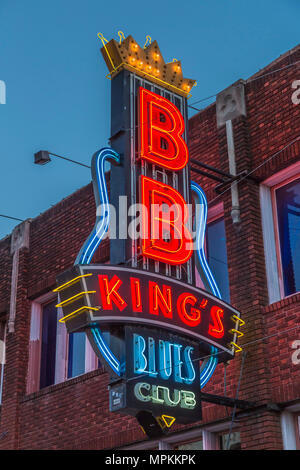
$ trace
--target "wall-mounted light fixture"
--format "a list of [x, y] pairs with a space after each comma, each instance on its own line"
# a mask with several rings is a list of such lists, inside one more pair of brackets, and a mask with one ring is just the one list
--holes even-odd
[[74, 160], [61, 156], [45, 150], [40, 150], [34, 154], [34, 163], [39, 165], [43, 165], [49, 163], [51, 160], [50, 155], [53, 156], [60, 158], [65, 160], [79, 165], [90, 169], [90, 166]]

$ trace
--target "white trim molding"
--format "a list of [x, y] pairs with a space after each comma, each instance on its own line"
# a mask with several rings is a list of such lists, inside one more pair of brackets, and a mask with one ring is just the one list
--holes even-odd
[[268, 286], [269, 302], [271, 304], [280, 300], [285, 297], [283, 283], [283, 277], [279, 245], [277, 225], [277, 217], [274, 192], [277, 188], [285, 185], [295, 179], [300, 178], [300, 159], [299, 161], [276, 173], [264, 181], [260, 186], [260, 198], [262, 225], [267, 281]]
[[[29, 394], [39, 390], [40, 378], [41, 345], [42, 325], [42, 317], [43, 305], [54, 300], [60, 301], [52, 291], [32, 301], [31, 308], [30, 335], [28, 368], [26, 393]], [[68, 336], [65, 324], [57, 322], [56, 342], [55, 363], [55, 372], [54, 385], [69, 380], [75, 377], [68, 378]], [[84, 374], [94, 370], [98, 368], [98, 359], [89, 342], [87, 336], [85, 336], [85, 369]], [[63, 314], [62, 309], [58, 307], [58, 319], [62, 318]]]
[[295, 427], [294, 418], [293, 414], [287, 411], [284, 411], [280, 416], [283, 445], [284, 450], [295, 450], [297, 449], [296, 444], [296, 440]]
[[281, 298], [279, 280], [278, 265], [276, 251], [276, 247], [274, 227], [271, 193], [270, 187], [261, 184], [260, 189], [260, 201], [261, 209], [262, 227], [265, 259], [267, 280], [269, 299], [269, 303], [271, 304], [280, 300]]

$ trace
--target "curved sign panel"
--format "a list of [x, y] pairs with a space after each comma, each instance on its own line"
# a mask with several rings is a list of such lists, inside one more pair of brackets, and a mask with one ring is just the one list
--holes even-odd
[[161, 328], [175, 334], [198, 341], [202, 351], [207, 351], [207, 345], [213, 345], [219, 349], [219, 360], [225, 361], [232, 357], [234, 352], [230, 343], [235, 340], [235, 332], [240, 313], [230, 305], [204, 290], [165, 276], [154, 273], [119, 266], [99, 265], [78, 265], [58, 277], [60, 300], [58, 305], [63, 311], [63, 317], [60, 321], [65, 322], [69, 333], [97, 324], [99, 325], [126, 324]]

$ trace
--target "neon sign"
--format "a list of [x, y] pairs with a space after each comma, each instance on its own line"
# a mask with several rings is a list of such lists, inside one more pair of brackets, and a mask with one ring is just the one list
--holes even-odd
[[126, 405], [128, 409], [143, 410], [163, 414], [167, 409], [178, 422], [195, 421], [201, 419], [201, 403], [199, 382], [200, 378], [199, 365], [199, 349], [197, 343], [165, 332], [160, 332], [154, 329], [139, 327], [126, 327], [125, 339], [126, 349], [126, 357], [131, 358], [127, 360], [125, 379], [127, 383], [126, 390]]
[[[156, 181], [141, 175], [142, 213], [142, 250], [144, 255], [150, 258], [158, 260], [162, 262], [174, 265], [178, 265], [186, 263], [192, 255], [192, 247], [193, 243], [192, 238], [186, 226], [189, 215], [186, 204], [180, 193], [170, 186]], [[169, 235], [168, 239], [165, 241], [163, 237], [164, 229]]]
[[[155, 346], [155, 341], [152, 337], [148, 337], [147, 343], [143, 336], [133, 333], [134, 353], [134, 374], [139, 374], [148, 375], [152, 377], [159, 377], [165, 380], [172, 378], [176, 383], [186, 383], [190, 384], [194, 382], [195, 378], [195, 369], [191, 359], [191, 354], [193, 351], [193, 347], [187, 345], [185, 348], [180, 344], [170, 342], [159, 339], [158, 344], [158, 359], [156, 359]], [[182, 376], [182, 369], [184, 365], [186, 369], [186, 376]]]
[[[174, 396], [171, 400], [170, 391], [168, 387], [153, 385], [152, 386], [147, 383], [143, 382], [138, 382], [134, 387], [134, 394], [136, 398], [142, 402], [149, 402], [150, 400], [155, 404], [159, 404], [163, 406], [172, 407], [178, 406], [178, 405], [182, 408], [191, 409], [195, 409], [197, 402], [195, 398], [195, 394], [193, 392], [184, 390], [174, 390]], [[146, 390], [146, 395], [144, 390]]]
[[[94, 227], [79, 252], [73, 268], [58, 276], [58, 286], [55, 290], [60, 296], [57, 306], [62, 308], [63, 316], [60, 321], [66, 324], [68, 332], [84, 331], [100, 360], [105, 362], [111, 374], [110, 407], [111, 411], [122, 411], [137, 416], [137, 410], [150, 412], [168, 422], [191, 422], [201, 418], [200, 390], [211, 378], [219, 361], [231, 359], [239, 348], [235, 341], [243, 334], [238, 329], [243, 323], [238, 311], [221, 299], [220, 292], [205, 256], [204, 239], [207, 215], [207, 202], [204, 192], [198, 184], [189, 181], [188, 152], [186, 141], [186, 99], [194, 80], [183, 79], [180, 64], [164, 64], [156, 42], [145, 45], [142, 50], [130, 36], [119, 43], [107, 42], [101, 34], [103, 45], [102, 51], [112, 78], [112, 105], [111, 148], [103, 148], [94, 154], [91, 167], [97, 213]], [[110, 238], [110, 252], [112, 265], [90, 264], [111, 223], [110, 202], [117, 207], [120, 195], [129, 197], [132, 203], [141, 205], [140, 239], [136, 241]], [[199, 213], [196, 222], [196, 241], [192, 236], [192, 214], [188, 211], [192, 194]], [[195, 287], [194, 268], [195, 264], [206, 290]], [[110, 193], [107, 188], [106, 161], [112, 163]], [[172, 409], [172, 416], [163, 412]]]
[[[238, 324], [239, 312], [230, 305], [204, 290], [187, 284], [169, 277], [136, 269], [106, 265], [84, 265], [74, 267], [59, 278], [63, 288], [59, 291], [61, 301], [58, 305], [63, 307], [64, 317], [59, 321], [66, 324], [69, 331], [75, 331], [79, 328], [86, 328], [90, 325], [125, 324], [142, 324], [148, 327], [153, 326], [203, 342], [202, 348], [207, 354], [210, 345], [218, 348], [219, 352], [215, 354], [215, 359], [225, 361], [233, 357], [234, 352], [231, 343], [234, 336], [232, 329], [236, 329]], [[65, 280], [74, 277], [74, 283], [66, 286]], [[73, 295], [76, 290], [81, 295]]]
[[175, 171], [183, 169], [186, 165], [188, 161], [188, 151], [186, 143], [182, 137], [185, 127], [183, 118], [177, 107], [165, 98], [141, 87], [139, 97], [139, 107], [140, 115], [139, 124], [141, 148], [140, 151], [140, 157], [165, 168]]

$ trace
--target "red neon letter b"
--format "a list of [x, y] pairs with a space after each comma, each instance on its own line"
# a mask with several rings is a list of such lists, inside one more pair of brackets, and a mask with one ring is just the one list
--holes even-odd
[[184, 120], [178, 108], [167, 99], [141, 87], [140, 88], [140, 120], [139, 124], [140, 134], [141, 158], [145, 159], [166, 168], [174, 171], [183, 169], [186, 165], [188, 160], [188, 151], [187, 146], [182, 136], [184, 129]]
[[142, 251], [144, 256], [169, 264], [176, 265], [186, 263], [192, 255], [192, 238], [190, 233], [185, 224], [189, 216], [188, 208], [183, 198], [180, 193], [170, 186], [159, 182], [145, 176], [141, 176], [142, 212]]

